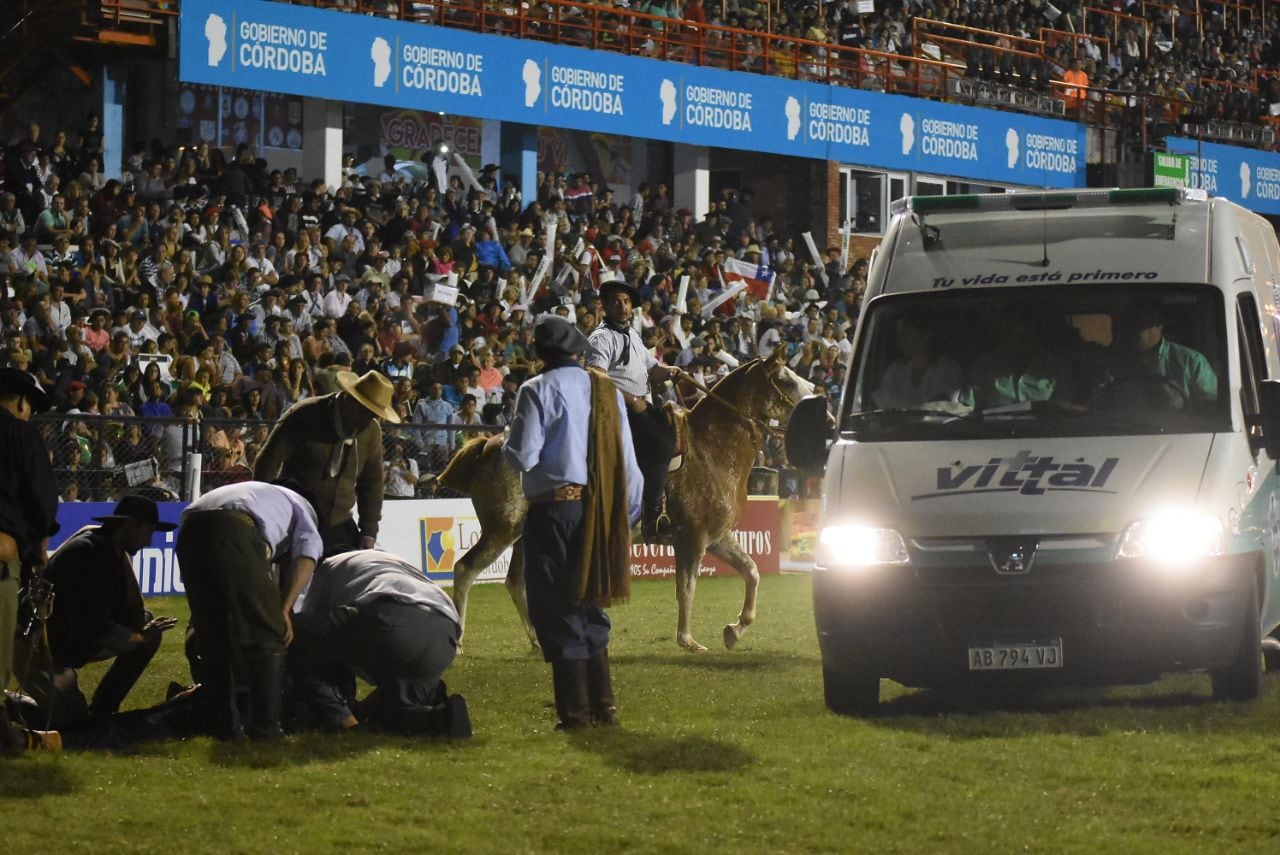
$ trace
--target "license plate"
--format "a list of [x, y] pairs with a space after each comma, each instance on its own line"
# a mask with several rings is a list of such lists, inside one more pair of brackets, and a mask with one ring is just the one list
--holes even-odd
[[1061, 639], [1053, 639], [1044, 643], [1008, 644], [996, 644], [980, 646], [972, 646], [968, 648], [969, 670], [1012, 670], [1061, 668], [1063, 660]]

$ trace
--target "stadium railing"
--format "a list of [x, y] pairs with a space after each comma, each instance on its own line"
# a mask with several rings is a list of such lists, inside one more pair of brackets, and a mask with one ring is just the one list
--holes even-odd
[[[667, 60], [935, 99], [948, 98], [951, 80], [973, 77], [965, 62], [926, 55], [918, 38], [915, 56], [853, 48], [786, 35], [693, 23], [681, 18], [664, 18], [622, 8], [552, 0], [518, 4], [485, 0], [452, 0], [436, 2], [405, 0], [288, 0], [293, 4], [338, 10], [651, 57]], [[1156, 134], [1150, 123], [1159, 121], [1169, 99], [1137, 92], [1108, 100], [1105, 90], [1091, 91], [1091, 104], [1081, 112], [1081, 119], [1104, 131], [1115, 146], [1148, 144]], [[1046, 62], [1049, 29], [1040, 32], [1041, 39], [1024, 39], [990, 31], [974, 30], [971, 35], [983, 41], [968, 41], [970, 28], [927, 22], [919, 33], [955, 52], [974, 51], [1009, 54], [1015, 61], [1014, 83], [1021, 81], [1018, 60]], [[1089, 6], [1089, 10], [1108, 17], [1116, 28], [1127, 19], [1139, 24], [1149, 33], [1148, 20]], [[1044, 114], [1037, 99], [1009, 99], [1006, 109]], [[1077, 48], [1084, 37], [1096, 42], [1102, 35], [1085, 33], [1075, 37]], [[1050, 80], [1051, 92], [1060, 93], [1065, 83]], [[1094, 104], [1105, 104], [1109, 109], [1093, 108]], [[914, 19], [913, 29], [921, 26], [920, 19]], [[1105, 156], [1118, 160], [1118, 151]]]
[[[1083, 10], [1082, 30], [1084, 34], [1104, 38], [1110, 43], [1118, 42], [1121, 28], [1126, 23], [1135, 25], [1141, 30], [1143, 38], [1140, 45], [1142, 59], [1146, 58], [1148, 50], [1148, 42], [1150, 35], [1150, 23], [1148, 19], [1100, 7], [1086, 6]], [[1106, 31], [1102, 33], [1093, 33], [1094, 24], [1099, 18], [1106, 22]]]

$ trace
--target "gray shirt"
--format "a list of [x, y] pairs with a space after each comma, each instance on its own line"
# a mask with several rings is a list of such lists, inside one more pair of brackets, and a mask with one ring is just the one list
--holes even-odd
[[387, 598], [403, 604], [420, 606], [445, 616], [456, 624], [460, 623], [455, 607], [446, 593], [438, 586], [424, 577], [417, 568], [395, 555], [377, 549], [368, 549], [343, 553], [326, 559], [317, 568], [303, 602], [300, 613], [318, 613], [349, 605], [362, 605], [376, 599]]

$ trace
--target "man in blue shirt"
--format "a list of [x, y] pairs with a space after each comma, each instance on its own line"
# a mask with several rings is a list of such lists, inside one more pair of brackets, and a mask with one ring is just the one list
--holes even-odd
[[545, 314], [534, 328], [534, 348], [545, 370], [522, 385], [502, 454], [521, 475], [522, 489], [530, 504], [523, 530], [526, 586], [530, 617], [546, 660], [551, 663], [559, 729], [616, 724], [607, 652], [610, 621], [603, 607], [624, 595], [629, 574], [630, 527], [640, 516], [643, 480], [635, 460], [623, 397], [602, 372], [585, 372], [580, 359], [591, 348], [585, 336], [567, 319]]
[[[188, 595], [199, 658], [192, 663], [194, 679], [202, 685], [213, 736], [232, 740], [244, 736], [234, 701], [233, 661], [241, 663], [247, 676], [253, 716], [247, 734], [257, 740], [279, 739], [286, 645], [292, 641], [291, 613], [295, 602], [308, 583], [324, 548], [315, 511], [308, 499], [290, 487], [260, 482], [245, 482], [212, 489], [190, 505], [184, 513], [175, 548]], [[279, 564], [279, 583], [273, 578], [272, 563]]]
[[[442, 384], [434, 380], [427, 383], [427, 393], [418, 401], [413, 413], [413, 421], [419, 424], [432, 425], [445, 425], [450, 423], [456, 409], [442, 398]], [[428, 460], [429, 469], [436, 472], [442, 470], [450, 455], [451, 449], [448, 432], [441, 429], [422, 429], [419, 433], [420, 443]]]
[[169, 392], [161, 379], [151, 380], [147, 388], [148, 400], [140, 406], [139, 414], [144, 417], [151, 418], [167, 418], [172, 416], [172, 410], [167, 401]]

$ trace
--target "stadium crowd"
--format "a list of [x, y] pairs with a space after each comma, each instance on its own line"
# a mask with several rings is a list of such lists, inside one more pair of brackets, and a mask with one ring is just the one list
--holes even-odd
[[[653, 353], [709, 382], [742, 360], [785, 346], [791, 366], [830, 391], [838, 388], [866, 273], [864, 259], [845, 266], [835, 247], [816, 265], [798, 236], [805, 224], [777, 222], [746, 187], [725, 191], [701, 220], [674, 206], [667, 184], [642, 185], [625, 200], [589, 174], [539, 174], [536, 199], [524, 199], [496, 166], [445, 178], [426, 151], [417, 170], [388, 158], [380, 170], [346, 160], [341, 187], [274, 168], [242, 147], [233, 157], [214, 147], [139, 147], [128, 159], [121, 181], [104, 177], [101, 121], [90, 115], [80, 128], [45, 133], [35, 124], [4, 149], [0, 207], [0, 364], [27, 369], [54, 392], [60, 412], [111, 418], [48, 420], [66, 498], [115, 498], [123, 466], [155, 459], [155, 486], [178, 493], [185, 451], [203, 451], [206, 485], [246, 479], [271, 423], [301, 398], [334, 390], [337, 371], [379, 369], [396, 383], [395, 406], [406, 426], [387, 431], [388, 494], [423, 495], [450, 455], [468, 436], [501, 429], [511, 414], [516, 388], [534, 369], [529, 333], [538, 314], [558, 311], [589, 332], [602, 320], [598, 294], [602, 282], [624, 278], [642, 295], [636, 322]], [[1280, 82], [1266, 73], [1280, 66], [1280, 41], [1260, 4], [1020, 2], [889, 0], [862, 14], [855, 0], [826, 3], [785, 2], [773, 8], [747, 0], [635, 0], [615, 6], [692, 26], [719, 25], [901, 55], [916, 54], [914, 18], [968, 27], [968, 75], [1046, 91], [1054, 80], [1112, 90], [1112, 95], [1057, 88], [1070, 107], [1129, 91], [1188, 101], [1165, 111], [1164, 119], [1257, 122], [1280, 97]], [[1014, 43], [982, 32], [1039, 39], [1042, 26], [1058, 32], [1041, 59], [1001, 52]], [[774, 279], [703, 312], [725, 286], [726, 269]], [[690, 402], [702, 392], [689, 384], [663, 393]], [[552, 265], [539, 274], [548, 236], [554, 235]], [[688, 276], [687, 300], [677, 306], [679, 283]]]
[[[699, 383], [709, 384], [743, 360], [786, 347], [792, 367], [831, 391], [838, 387], [867, 266], [859, 259], [845, 272], [833, 246], [820, 266], [746, 189], [725, 192], [701, 220], [673, 206], [667, 184], [642, 185], [626, 200], [587, 174], [542, 174], [536, 199], [524, 200], [496, 167], [420, 181], [389, 155], [380, 170], [359, 170], [350, 156], [338, 188], [272, 168], [243, 148], [229, 158], [207, 144], [173, 152], [156, 144], [129, 157], [123, 180], [104, 180], [98, 118], [90, 116], [81, 130], [47, 135], [35, 124], [5, 151], [4, 187], [0, 191], [0, 360], [32, 373], [55, 396], [57, 414], [45, 423], [66, 499], [115, 499], [127, 464], [157, 460], [152, 483], [164, 492], [180, 493], [185, 451], [202, 451], [206, 488], [248, 478], [271, 424], [300, 399], [335, 390], [337, 372], [381, 370], [395, 383], [394, 407], [405, 424], [386, 432], [388, 496], [419, 496], [465, 438], [501, 429], [511, 415], [517, 388], [536, 369], [531, 344], [532, 321], [543, 312], [560, 312], [587, 333], [603, 321], [598, 290], [604, 282], [623, 278], [643, 297], [635, 320], [655, 356], [688, 369]], [[746, 272], [751, 287], [706, 312], [727, 283], [726, 265]], [[703, 393], [690, 384], [662, 393], [690, 403]], [[554, 231], [554, 264], [539, 274], [547, 236]], [[677, 304], [679, 283], [689, 277], [684, 310]]]

